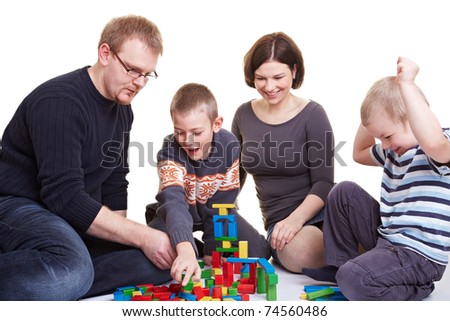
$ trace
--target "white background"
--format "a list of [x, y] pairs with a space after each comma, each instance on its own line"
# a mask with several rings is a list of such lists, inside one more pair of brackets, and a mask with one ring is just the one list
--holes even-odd
[[[440, 117], [442, 126], [450, 126], [450, 119], [447, 112], [450, 68], [450, 50], [449, 41], [450, 21], [444, 1], [383, 0], [371, 1], [343, 0], [288, 0], [192, 1], [158, 0], [91, 0], [63, 1], [53, 0], [1, 1], [0, 8], [0, 130], [1, 134], [23, 98], [40, 83], [50, 78], [96, 62], [98, 40], [103, 27], [112, 17], [129, 14], [143, 15], [159, 25], [164, 41], [164, 53], [156, 67], [160, 77], [149, 84], [133, 101], [135, 120], [130, 140], [144, 147], [140, 152], [137, 147], [131, 148], [130, 162], [129, 217], [143, 223], [145, 205], [153, 200], [159, 186], [154, 163], [156, 154], [164, 136], [173, 130], [169, 115], [169, 105], [174, 92], [186, 82], [199, 82], [208, 86], [217, 98], [221, 115], [225, 118], [224, 128], [229, 129], [235, 111], [240, 104], [259, 95], [245, 85], [242, 68], [243, 55], [261, 35], [282, 30], [296, 41], [303, 53], [306, 71], [304, 85], [294, 94], [317, 101], [326, 109], [334, 130], [336, 143], [346, 142], [338, 152], [345, 165], [336, 162], [335, 181], [354, 180], [364, 187], [378, 199], [380, 169], [363, 167], [354, 163], [351, 156], [353, 138], [359, 123], [359, 107], [367, 91], [374, 81], [382, 77], [395, 74], [397, 56], [403, 55], [416, 61], [421, 67], [417, 82], [426, 94], [433, 110]], [[252, 180], [248, 180], [240, 197], [241, 213], [262, 231], [262, 222]]]

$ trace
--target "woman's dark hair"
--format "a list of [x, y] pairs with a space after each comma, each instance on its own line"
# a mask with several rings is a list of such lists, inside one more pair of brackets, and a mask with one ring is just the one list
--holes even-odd
[[299, 48], [291, 38], [282, 32], [277, 32], [261, 36], [244, 56], [244, 72], [246, 85], [255, 89], [254, 78], [255, 71], [264, 63], [270, 61], [274, 61], [286, 64], [293, 70], [296, 68], [296, 73], [291, 88], [296, 89], [300, 87], [303, 81], [304, 75], [304, 67], [302, 54]]

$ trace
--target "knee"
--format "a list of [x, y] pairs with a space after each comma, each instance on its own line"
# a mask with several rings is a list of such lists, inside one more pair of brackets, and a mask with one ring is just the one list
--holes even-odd
[[63, 275], [63, 279], [67, 285], [68, 289], [68, 294], [69, 300], [76, 300], [80, 298], [86, 294], [92, 286], [94, 279], [94, 268], [92, 260], [90, 256], [86, 256], [78, 263], [72, 267], [71, 271]]
[[352, 261], [348, 261], [338, 269], [336, 276], [336, 280], [339, 287], [341, 291], [348, 300], [353, 301], [363, 301], [376, 300], [372, 292], [372, 287], [368, 281], [368, 272], [362, 267], [358, 264]]
[[[5, 299], [35, 301], [54, 301], [58, 300], [67, 301], [76, 300], [80, 298], [89, 290], [92, 285], [94, 276], [94, 270], [91, 260], [77, 258], [76, 256], [73, 261], [54, 253], [40, 253], [40, 256], [28, 261], [33, 270], [23, 268], [17, 273], [15, 278], [4, 283], [0, 290], [0, 299]], [[13, 293], [14, 288], [19, 290]]]
[[84, 255], [78, 254], [67, 260], [61, 260], [58, 258], [52, 258], [53, 263], [49, 269], [48, 280], [46, 287], [48, 290], [46, 297], [50, 300], [62, 300], [67, 301], [72, 300], [76, 300], [84, 296], [88, 292], [92, 285], [94, 280], [94, 269], [90, 254]]
[[331, 198], [341, 198], [345, 195], [352, 192], [356, 189], [360, 189], [360, 186], [354, 182], [350, 181], [342, 181], [334, 186], [330, 192], [328, 197]]

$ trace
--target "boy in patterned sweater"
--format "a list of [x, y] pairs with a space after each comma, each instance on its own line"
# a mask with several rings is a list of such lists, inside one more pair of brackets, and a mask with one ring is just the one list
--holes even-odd
[[[239, 143], [233, 134], [222, 128], [223, 118], [218, 115], [217, 101], [209, 89], [201, 84], [190, 83], [181, 87], [174, 96], [171, 105], [170, 110], [175, 132], [165, 138], [162, 147], [157, 156], [160, 186], [156, 199], [158, 203], [156, 213], [149, 223], [151, 227], [167, 232], [177, 255], [171, 269], [171, 276], [185, 286], [191, 277], [197, 282], [200, 278], [201, 272], [197, 258], [199, 254], [193, 235], [193, 231], [202, 231], [204, 244], [203, 252], [205, 264], [210, 265], [212, 252], [217, 245], [214, 240], [213, 214], [217, 214], [217, 209], [212, 208], [213, 204], [234, 204], [240, 189], [239, 176], [239, 160], [240, 150]], [[265, 238], [233, 209], [232, 213], [237, 216], [238, 236], [241, 240], [247, 240], [249, 245], [249, 256], [270, 258], [269, 246]]]
[[[328, 266], [316, 270], [304, 269], [303, 273], [319, 280], [337, 282], [343, 294], [350, 300], [422, 300], [434, 290], [434, 282], [440, 280], [448, 263], [450, 244], [450, 130], [441, 128], [438, 120], [429, 107], [423, 94], [414, 81], [419, 69], [417, 65], [408, 59], [399, 57], [397, 64], [397, 76], [384, 78], [376, 82], [369, 91], [361, 107], [361, 124], [355, 139], [353, 153], [355, 161], [362, 164], [384, 166], [381, 190], [381, 201], [377, 201], [355, 183], [341, 182], [330, 193], [326, 204], [324, 228], [325, 258]], [[360, 253], [361, 246], [365, 251]], [[376, 138], [381, 144], [375, 143]]]

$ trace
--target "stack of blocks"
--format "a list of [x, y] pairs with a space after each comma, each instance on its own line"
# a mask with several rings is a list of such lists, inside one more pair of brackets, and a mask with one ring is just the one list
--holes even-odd
[[[234, 208], [234, 204], [214, 204], [213, 208], [218, 208], [219, 214], [213, 216], [214, 230], [214, 237], [216, 241], [222, 241], [222, 246], [213, 251], [211, 269], [204, 269], [203, 261], [199, 261], [202, 271], [201, 278], [203, 282], [195, 283], [191, 280], [185, 287], [174, 283], [167, 286], [155, 286], [147, 284], [117, 288], [114, 294], [114, 301], [131, 301], [176, 300], [201, 301], [249, 301], [251, 293], [266, 294], [266, 301], [277, 301], [277, 291], [278, 277], [273, 266], [264, 258], [248, 258], [248, 241], [239, 241], [237, 247], [233, 247], [231, 242], [238, 241], [237, 231], [237, 224], [235, 215], [227, 213], [229, 209]], [[224, 258], [221, 253], [230, 253], [230, 257]], [[234, 281], [235, 274], [239, 274], [240, 278]]]
[[348, 301], [337, 286], [319, 285], [304, 285], [304, 293], [301, 294], [300, 298], [304, 300], [313, 301]]

